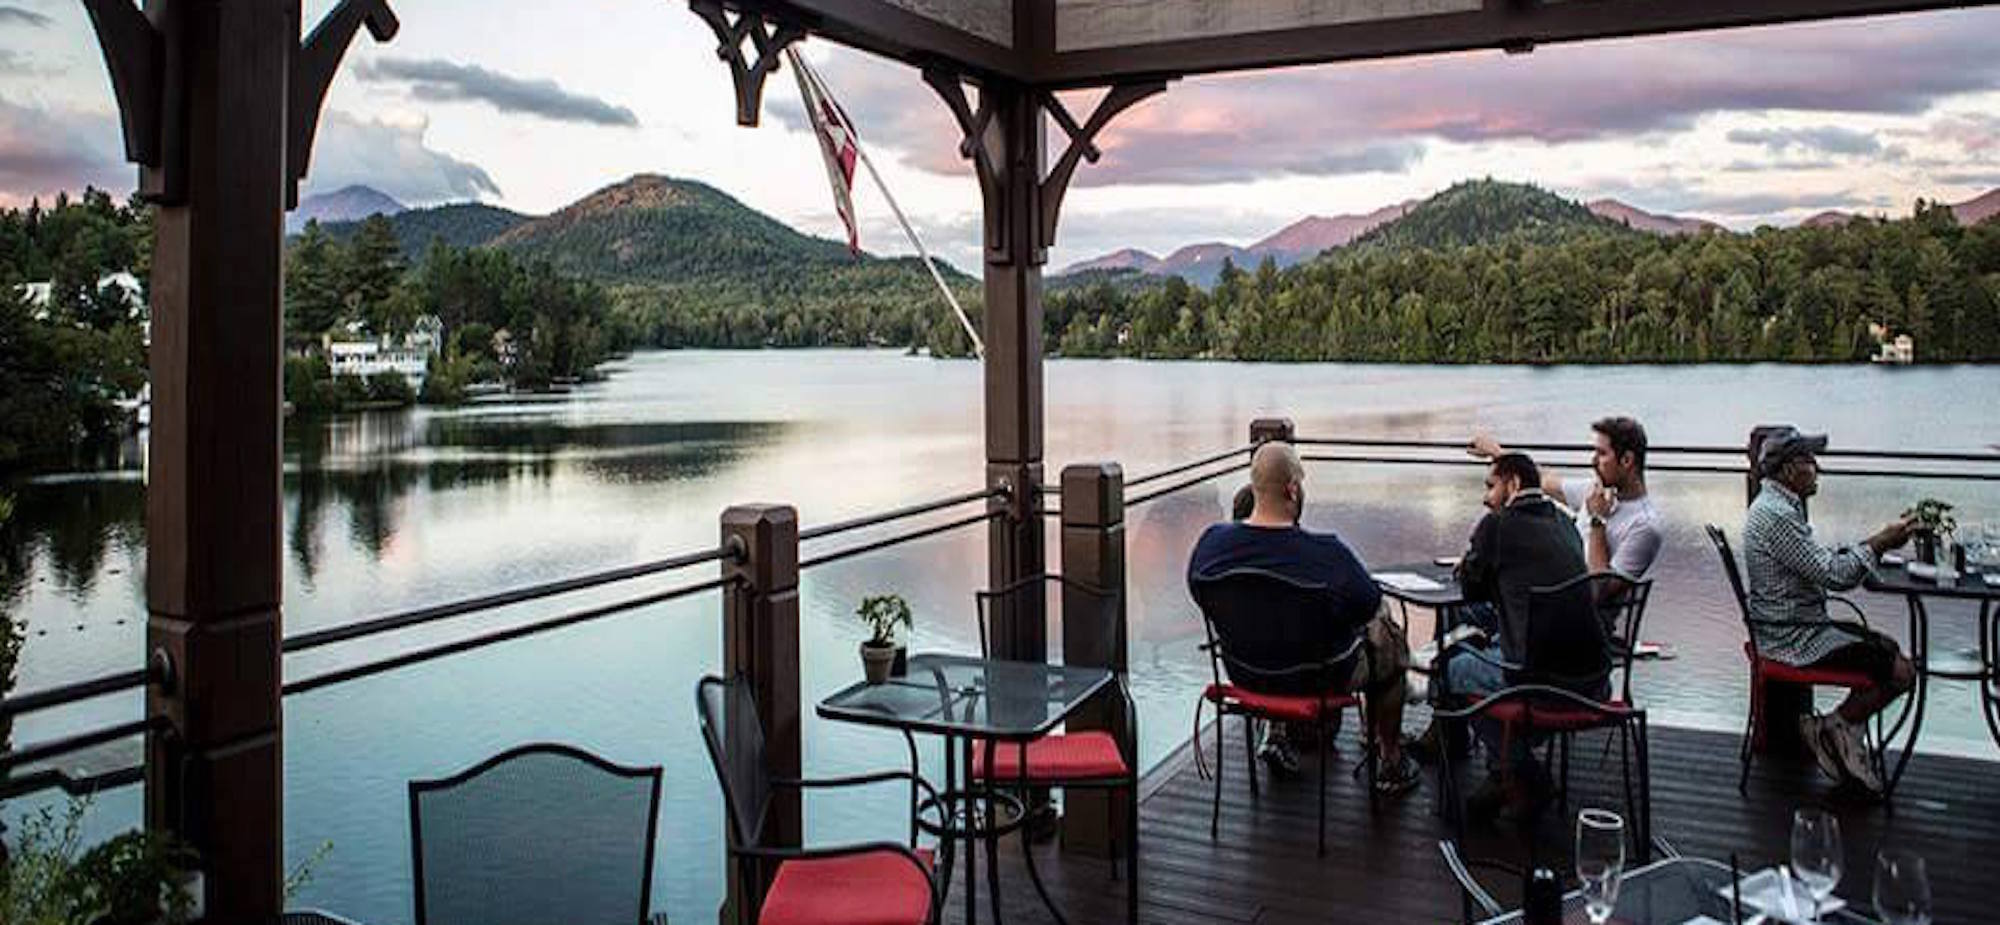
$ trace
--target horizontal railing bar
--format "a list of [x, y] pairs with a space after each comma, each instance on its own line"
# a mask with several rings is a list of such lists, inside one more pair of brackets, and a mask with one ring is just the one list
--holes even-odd
[[1251, 465], [1247, 460], [1231, 466], [1203, 474], [1133, 498], [1124, 499], [1124, 506], [1129, 509], [1158, 498], [1228, 474], [1248, 469]]
[[496, 608], [721, 560], [731, 556], [730, 550], [715, 548], [665, 559], [511, 590], [361, 621], [286, 638], [281, 649], [286, 653], [300, 652], [335, 643], [420, 625], [484, 610]]
[[[1831, 447], [1817, 455], [1824, 458], [1896, 459], [1914, 461], [1987, 463], [2000, 465], [2000, 453], [1988, 453], [1911, 450], [1855, 449]], [[1468, 445], [1467, 441], [1402, 440], [1379, 438], [1335, 438], [1295, 437], [1292, 442], [1297, 445], [1316, 445], [1410, 449], [1439, 449], [1464, 451]], [[1692, 455], [1723, 455], [1746, 456], [1747, 446], [1689, 446], [1653, 445], [1648, 448], [1648, 456], [1663, 454]], [[1595, 448], [1589, 444], [1561, 443], [1507, 443], [1506, 448], [1532, 452], [1590, 452]]]
[[802, 530], [798, 533], [800, 541], [804, 542], [936, 511], [978, 500], [987, 500], [1004, 496], [1008, 493], [1003, 489], [997, 487], [972, 491], [935, 501]]
[[25, 775], [8, 777], [0, 781], [0, 800], [13, 799], [51, 789], [60, 789], [77, 796], [85, 796], [141, 782], [144, 778], [144, 766], [134, 765], [78, 778], [71, 778], [53, 769], [39, 771]]
[[1140, 477], [1127, 480], [1124, 484], [1129, 489], [1188, 471], [1238, 455], [1244, 454], [1256, 448], [1254, 444], [1246, 444], [1190, 462]]
[[41, 742], [0, 754], [0, 771], [53, 758], [147, 732], [162, 720], [155, 718], [144, 718]]
[[424, 648], [286, 683], [282, 687], [282, 693], [287, 696], [302, 693], [499, 643], [596, 620], [630, 610], [724, 587], [736, 579], [724, 577], [693, 585], [672, 589], [528, 624], [521, 625]]
[[828, 553], [809, 559], [802, 560], [799, 564], [800, 571], [871, 552], [989, 520], [1002, 516], [1003, 512], [990, 511], [925, 528], [920, 530]]
[[61, 686], [43, 689], [0, 700], [0, 716], [16, 716], [70, 703], [141, 687], [148, 681], [148, 673], [143, 670], [134, 670]]
[[[1489, 465], [1486, 461], [1472, 458], [1448, 459], [1417, 457], [1396, 457], [1309, 453], [1300, 455], [1301, 461], [1334, 463], [1479, 467]], [[1960, 481], [2000, 481], [2000, 472], [1984, 473], [1909, 470], [1824, 468], [1820, 472], [1828, 476], [1924, 479]], [[1661, 464], [1648, 463], [1647, 471], [1745, 476], [1748, 470], [1743, 466], [1708, 465], [1667, 463]], [[1543, 463], [1544, 468], [1567, 469], [1586, 469], [1588, 465], [1567, 463]]]

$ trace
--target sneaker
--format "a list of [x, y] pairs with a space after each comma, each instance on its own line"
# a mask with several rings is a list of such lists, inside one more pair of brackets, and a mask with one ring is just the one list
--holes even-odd
[[1821, 771], [1836, 782], [1843, 782], [1848, 778], [1844, 766], [1828, 736], [1829, 716], [1809, 715], [1799, 719], [1799, 735], [1815, 759]]
[[1300, 771], [1299, 762], [1295, 751], [1288, 739], [1280, 735], [1271, 735], [1267, 734], [1258, 752], [1258, 758], [1274, 776], [1292, 777], [1298, 775]]
[[1845, 771], [1852, 780], [1871, 793], [1880, 794], [1883, 789], [1883, 784], [1872, 762], [1870, 753], [1863, 740], [1861, 727], [1848, 723], [1836, 715], [1829, 717], [1825, 729], [1825, 734]]
[[1416, 788], [1420, 780], [1420, 771], [1416, 762], [1407, 755], [1402, 755], [1396, 763], [1392, 765], [1382, 762], [1377, 763], [1373, 781], [1375, 793], [1385, 796], [1396, 796], [1407, 793]]

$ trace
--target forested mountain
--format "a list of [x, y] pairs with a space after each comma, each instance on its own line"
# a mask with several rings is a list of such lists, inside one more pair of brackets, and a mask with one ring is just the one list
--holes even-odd
[[328, 223], [355, 223], [374, 215], [396, 216], [407, 209], [402, 203], [370, 187], [358, 185], [350, 185], [332, 192], [306, 196], [286, 217], [286, 234], [298, 234], [309, 222]]
[[[1398, 232], [1392, 224], [1373, 246], [1345, 248], [1286, 271], [1267, 261], [1252, 273], [1229, 267], [1211, 294], [1173, 279], [1160, 289], [1135, 293], [1105, 285], [1051, 295], [1044, 315], [1050, 349], [1066, 355], [1440, 362], [1684, 362], [1764, 360], [1836, 363], [1866, 359], [1883, 336], [1912, 335], [1920, 362], [2000, 361], [2000, 218], [1964, 228], [1948, 207], [1920, 201], [1913, 218], [1892, 221], [1858, 218], [1842, 224], [1761, 229], [1753, 234], [1647, 235], [1576, 218], [1526, 190], [1476, 185], [1449, 209], [1412, 211], [1419, 225]], [[1535, 221], [1510, 221], [1493, 210], [1507, 201], [1527, 205]], [[1487, 235], [1480, 244], [1421, 246], [1414, 242], [1472, 240]]]
[[[482, 203], [455, 203], [439, 206], [404, 211], [387, 216], [404, 258], [413, 261], [420, 258], [434, 240], [456, 248], [467, 248], [485, 245], [516, 226], [531, 220], [530, 216]], [[335, 240], [347, 241], [361, 228], [361, 221], [321, 222], [321, 229]]]
[[1357, 238], [1350, 246], [1355, 249], [1446, 249], [1513, 239], [1547, 242], [1557, 240], [1578, 231], [1595, 230], [1635, 233], [1624, 225], [1596, 215], [1585, 206], [1531, 185], [1485, 180], [1459, 182], [1410, 209], [1407, 213]]

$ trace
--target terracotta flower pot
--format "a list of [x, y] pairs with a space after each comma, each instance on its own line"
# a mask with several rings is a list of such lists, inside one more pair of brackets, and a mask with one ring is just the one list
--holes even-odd
[[865, 679], [868, 684], [883, 684], [889, 678], [896, 651], [893, 646], [872, 644], [864, 642], [860, 647]]

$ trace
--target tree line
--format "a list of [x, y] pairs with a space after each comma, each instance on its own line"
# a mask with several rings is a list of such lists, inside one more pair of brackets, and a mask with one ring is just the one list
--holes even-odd
[[1563, 235], [1511, 235], [1492, 242], [1442, 247], [1351, 247], [1282, 271], [1268, 261], [1250, 272], [1230, 265], [1208, 293], [1174, 278], [1147, 289], [1101, 285], [1051, 294], [1045, 306], [1044, 333], [1051, 352], [1068, 356], [1456, 363], [1736, 362], [1741, 361], [1849, 362], [1867, 359], [1884, 336], [1911, 335], [1919, 362], [2000, 361], [2000, 220], [1962, 228], [1945, 206], [1920, 201], [1911, 219], [1857, 219], [1841, 225], [1661, 237], [1617, 228], [1579, 227]]

